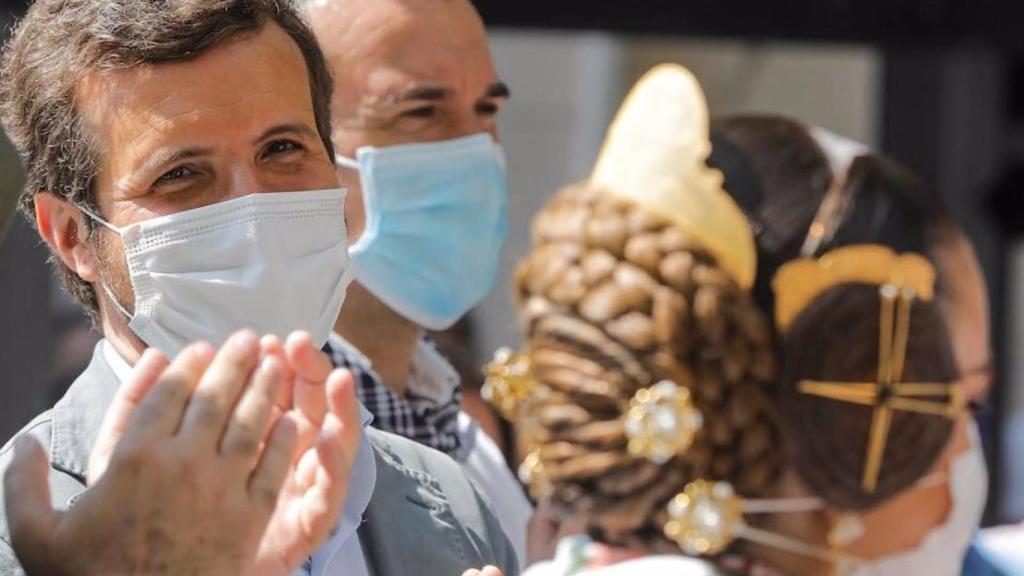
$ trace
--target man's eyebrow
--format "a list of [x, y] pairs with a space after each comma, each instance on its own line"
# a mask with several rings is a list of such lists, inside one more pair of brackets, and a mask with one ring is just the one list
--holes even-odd
[[192, 147], [175, 150], [171, 149], [162, 149], [148, 155], [145, 161], [130, 173], [114, 182], [113, 187], [115, 193], [127, 198], [137, 196], [136, 192], [150, 187], [148, 180], [153, 172], [161, 171], [181, 162], [209, 156], [213, 153], [213, 148]]
[[441, 101], [452, 97], [454, 93], [452, 89], [444, 86], [436, 85], [425, 85], [411, 88], [407, 90], [390, 95], [387, 100], [389, 104], [397, 104], [410, 101]]
[[146, 160], [134, 173], [146, 173], [187, 160], [208, 156], [214, 152], [212, 148], [191, 147], [178, 150], [160, 150], [148, 156]]
[[495, 98], [499, 99], [503, 98], [505, 99], [510, 98], [511, 94], [510, 89], [506, 83], [501, 81], [499, 81], [492, 84], [485, 90], [484, 95], [485, 98]]
[[271, 127], [264, 131], [254, 142], [261, 142], [269, 139], [275, 137], [287, 135], [300, 136], [315, 139], [319, 139], [319, 133], [312, 128], [304, 124], [296, 123], [284, 124]]

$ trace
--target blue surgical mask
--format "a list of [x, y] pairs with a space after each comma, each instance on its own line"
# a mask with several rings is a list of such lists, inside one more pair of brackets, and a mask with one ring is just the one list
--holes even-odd
[[393, 310], [423, 327], [435, 330], [448, 328], [486, 296], [496, 276], [507, 228], [508, 191], [502, 148], [486, 133], [453, 140], [383, 147], [358, 148], [356, 160], [338, 156], [336, 161], [339, 166], [359, 171], [366, 214], [366, 229], [350, 251], [355, 279]]

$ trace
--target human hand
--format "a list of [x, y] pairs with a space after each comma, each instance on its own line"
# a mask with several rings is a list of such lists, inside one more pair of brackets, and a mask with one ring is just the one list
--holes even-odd
[[264, 342], [267, 353], [284, 355], [293, 380], [292, 385], [285, 387], [286, 396], [278, 400], [292, 406], [298, 423], [299, 439], [292, 467], [282, 488], [277, 506], [260, 548], [258, 560], [251, 574], [276, 574], [288, 571], [314, 553], [335, 527], [344, 507], [352, 468], [360, 445], [362, 430], [352, 375], [346, 370], [335, 370], [327, 357], [315, 346], [307, 333], [298, 332], [291, 335], [283, 347], [275, 342]]
[[[284, 372], [283, 383], [274, 400], [269, 425], [287, 413], [295, 424], [297, 440], [286, 479], [281, 488], [278, 501], [261, 543], [251, 574], [285, 574], [311, 556], [334, 528], [343, 510], [353, 461], [358, 451], [362, 430], [351, 376], [346, 370], [334, 370], [329, 360], [314, 344], [308, 333], [296, 332], [283, 345], [275, 336], [265, 336], [260, 340], [259, 353], [262, 358], [274, 357], [280, 360]], [[146, 390], [126, 387], [118, 395], [108, 413], [89, 463], [90, 485], [102, 476], [108, 460], [124, 434], [127, 423]]]
[[[292, 462], [298, 439], [298, 423], [289, 413], [272, 422], [274, 401], [284, 383], [285, 369], [280, 359], [270, 355], [260, 360], [258, 339], [251, 332], [234, 335], [218, 353], [205, 343], [189, 346], [170, 365], [157, 350], [146, 351], [129, 379], [120, 390], [104, 430], [119, 429], [123, 434], [102, 473], [69, 512], [53, 510], [50, 500], [46, 456], [37, 442], [26, 436], [18, 442], [13, 463], [5, 475], [6, 503], [14, 548], [27, 573], [66, 576], [121, 573], [220, 575], [250, 572]], [[270, 427], [272, 431], [264, 440], [263, 431]]]
[[540, 498], [527, 526], [527, 565], [532, 565], [539, 562], [554, 559], [558, 543], [565, 537], [583, 534], [585, 527], [582, 521], [575, 519], [564, 521], [560, 520], [554, 510], [549, 498]]

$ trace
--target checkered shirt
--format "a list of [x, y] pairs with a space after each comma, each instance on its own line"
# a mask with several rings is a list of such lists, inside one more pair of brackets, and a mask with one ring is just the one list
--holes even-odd
[[460, 410], [461, 388], [458, 375], [450, 365], [427, 340], [419, 342], [413, 361], [406, 396], [401, 396], [387, 386], [373, 369], [365, 356], [337, 335], [332, 335], [324, 349], [335, 366], [350, 369], [356, 381], [357, 398], [373, 416], [373, 427], [402, 436], [445, 453], [459, 460], [464, 460], [458, 428], [458, 417]]

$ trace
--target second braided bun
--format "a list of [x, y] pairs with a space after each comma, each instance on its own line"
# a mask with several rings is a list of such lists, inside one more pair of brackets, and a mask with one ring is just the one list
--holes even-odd
[[[711, 255], [676, 227], [636, 205], [585, 184], [566, 188], [536, 216], [533, 228], [534, 248], [520, 264], [516, 276], [516, 294], [534, 375], [545, 391], [524, 411], [520, 424], [529, 428], [556, 508], [585, 519], [591, 531], [612, 544], [660, 538], [666, 503], [688, 483], [699, 478], [729, 481], [742, 496], [764, 495], [776, 479], [782, 459], [777, 424], [766, 386], [776, 377], [770, 327], [765, 317]], [[704, 423], [688, 450], [661, 466], [629, 452], [623, 417], [636, 392], [666, 380], [688, 389]]]

